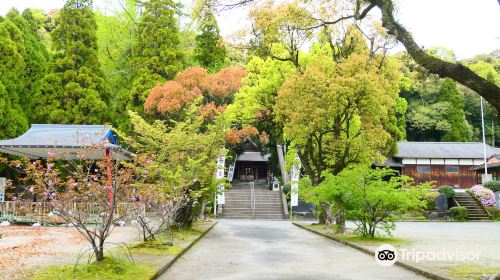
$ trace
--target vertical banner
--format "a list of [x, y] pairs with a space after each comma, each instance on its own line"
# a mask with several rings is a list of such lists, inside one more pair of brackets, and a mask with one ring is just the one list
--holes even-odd
[[300, 169], [301, 167], [300, 160], [297, 156], [293, 164], [292, 163], [291, 172], [291, 206], [298, 206], [298, 183], [300, 176]]
[[227, 179], [228, 177], [228, 182], [232, 182], [234, 174], [235, 167], [235, 163], [232, 163], [229, 167], [228, 172]]
[[[220, 155], [217, 159], [217, 164], [216, 179], [222, 179], [226, 176], [224, 176], [225, 166], [225, 157]], [[225, 183], [221, 182], [218, 187], [217, 202], [217, 204], [225, 204], [224, 188], [224, 184]]]
[[6, 178], [2, 177], [0, 177], [0, 202], [4, 202], [5, 200], [5, 188]]

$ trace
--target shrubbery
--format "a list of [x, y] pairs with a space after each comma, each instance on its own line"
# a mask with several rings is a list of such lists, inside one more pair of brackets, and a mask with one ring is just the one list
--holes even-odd
[[452, 213], [453, 219], [458, 220], [465, 220], [467, 217], [467, 208], [463, 207], [453, 207], [448, 210]]
[[433, 192], [429, 192], [424, 195], [424, 199], [426, 204], [426, 209], [430, 211], [435, 210], [436, 200], [440, 193], [435, 191], [431, 191]]
[[440, 193], [444, 193], [447, 197], [448, 198], [453, 198], [455, 196], [455, 192], [453, 187], [449, 185], [446, 185], [439, 187], [438, 192]]
[[496, 204], [496, 200], [494, 192], [490, 189], [484, 187], [480, 185], [476, 185], [471, 188], [470, 193], [474, 196], [481, 202], [483, 206], [487, 207], [489, 206], [493, 206]]
[[494, 192], [499, 192], [500, 190], [500, 181], [491, 181], [484, 183], [483, 186], [493, 191]]

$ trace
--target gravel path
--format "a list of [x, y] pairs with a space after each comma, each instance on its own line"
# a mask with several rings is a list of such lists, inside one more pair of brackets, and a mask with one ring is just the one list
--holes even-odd
[[394, 266], [387, 268], [378, 265], [373, 258], [365, 254], [299, 228], [286, 221], [220, 220], [214, 229], [210, 232], [163, 275], [160, 279], [174, 279], [178, 280], [191, 279], [301, 279], [388, 279], [425, 279], [413, 273]]

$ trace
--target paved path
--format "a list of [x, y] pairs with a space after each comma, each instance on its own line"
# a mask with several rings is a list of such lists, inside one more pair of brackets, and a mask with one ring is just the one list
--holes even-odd
[[210, 232], [163, 275], [160, 279], [184, 280], [189, 279], [257, 279], [261, 280], [270, 279], [285, 279], [289, 280], [300, 279], [340, 279], [344, 280], [353, 279], [399, 279], [426, 279], [399, 267], [393, 266], [388, 268], [379, 266], [372, 257], [338, 243], [299, 228], [286, 221], [221, 220]]

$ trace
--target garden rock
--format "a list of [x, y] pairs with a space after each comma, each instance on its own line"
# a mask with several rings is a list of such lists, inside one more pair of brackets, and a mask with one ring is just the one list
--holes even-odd
[[441, 193], [436, 199], [436, 210], [439, 211], [447, 211], [448, 209], [448, 200], [447, 196], [443, 193]]

